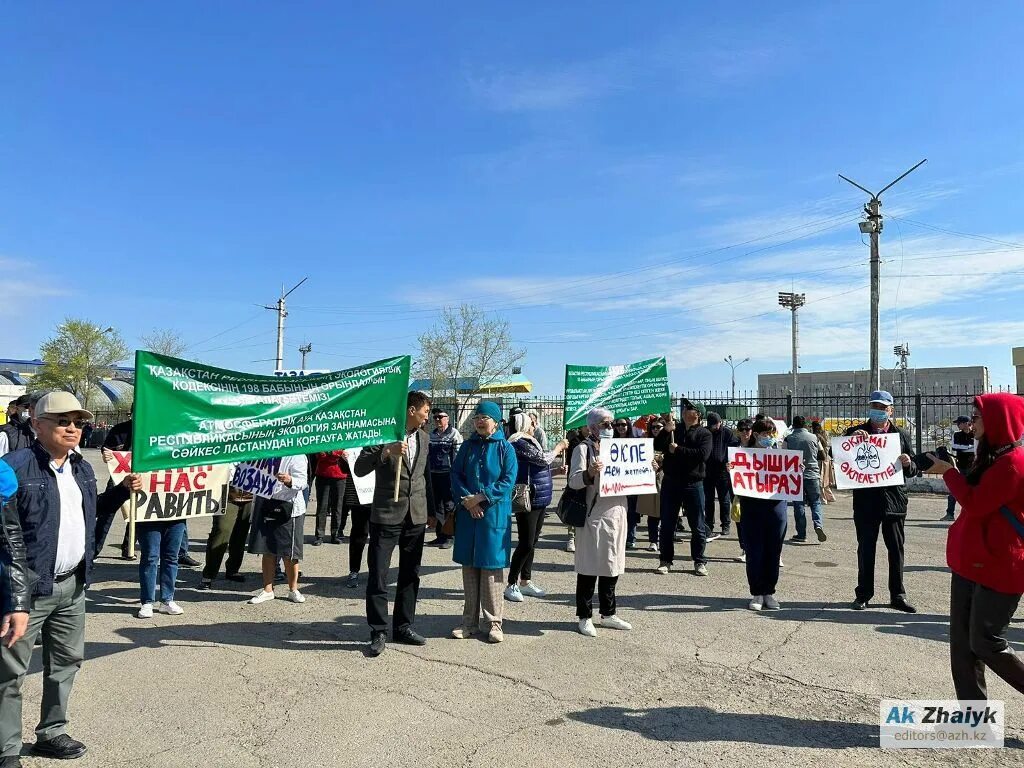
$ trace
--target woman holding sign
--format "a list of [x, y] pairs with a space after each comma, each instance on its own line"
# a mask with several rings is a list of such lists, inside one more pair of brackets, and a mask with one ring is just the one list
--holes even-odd
[[268, 482], [257, 482], [249, 544], [249, 553], [262, 555], [263, 590], [247, 602], [258, 604], [274, 599], [274, 578], [277, 558], [283, 558], [288, 589], [288, 600], [297, 603], [305, 602], [305, 598], [298, 589], [299, 562], [303, 552], [303, 526], [306, 504], [303, 492], [308, 486], [308, 459], [303, 454], [252, 462], [250, 466], [260, 475], [265, 475]]
[[[751, 598], [749, 605], [750, 610], [777, 610], [781, 607], [775, 597], [776, 587], [779, 579], [781, 558], [787, 526], [787, 515], [788, 502], [783, 499], [764, 499], [740, 496], [742, 531], [742, 546], [746, 556], [746, 572]], [[751, 448], [772, 449], [778, 448], [778, 434], [775, 422], [769, 418], [762, 418], [754, 421], [749, 439], [741, 440], [741, 447]]]
[[600, 440], [614, 438], [614, 416], [608, 409], [596, 408], [587, 413], [587, 424], [590, 436], [575, 449], [571, 459], [568, 485], [575, 490], [586, 489], [586, 504], [588, 512], [585, 524], [577, 529], [576, 538], [575, 567], [577, 575], [576, 600], [577, 604], [578, 632], [589, 637], [597, 637], [593, 620], [592, 599], [596, 587], [598, 592], [602, 626], [610, 629], [631, 630], [633, 626], [617, 616], [615, 594], [618, 577], [625, 571], [625, 559], [627, 528], [627, 496], [599, 496], [599, 480], [603, 466], [600, 457]]
[[1024, 663], [1008, 643], [1005, 636], [1024, 592], [1024, 454], [1021, 437], [1024, 432], [1024, 401], [1017, 394], [997, 393], [976, 397], [973, 422], [978, 443], [976, 462], [964, 476], [955, 467], [931, 454], [927, 455], [933, 462], [927, 471], [941, 473], [949, 491], [961, 505], [963, 511], [949, 529], [946, 560], [952, 572], [950, 615], [950, 655], [952, 676], [958, 700], [987, 700], [986, 666], [1018, 691], [1024, 692]]

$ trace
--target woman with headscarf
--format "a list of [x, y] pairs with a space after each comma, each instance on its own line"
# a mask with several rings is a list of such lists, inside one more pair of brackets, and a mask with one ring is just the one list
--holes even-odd
[[941, 473], [948, 489], [963, 509], [948, 532], [946, 558], [952, 574], [950, 612], [950, 662], [956, 695], [959, 700], [988, 700], [985, 672], [986, 666], [1019, 692], [1024, 692], [1024, 662], [1007, 642], [1006, 635], [1024, 592], [1024, 451], [1021, 437], [1024, 432], [1024, 399], [1011, 393], [993, 393], [975, 398], [974, 431], [978, 443], [975, 463], [964, 476], [953, 465], [928, 454], [934, 463], [927, 471]]
[[546, 509], [552, 501], [553, 487], [551, 464], [563, 453], [568, 445], [567, 441], [560, 441], [554, 451], [546, 452], [533, 433], [530, 415], [518, 413], [511, 416], [512, 434], [508, 438], [515, 451], [518, 466], [515, 489], [512, 500], [512, 507], [516, 520], [518, 536], [517, 546], [512, 556], [504, 597], [511, 602], [523, 602], [524, 596], [541, 597], [546, 596], [546, 591], [531, 581], [535, 549], [542, 529]]
[[504, 639], [502, 630], [504, 570], [510, 563], [511, 541], [512, 492], [516, 481], [518, 466], [515, 451], [499, 427], [502, 416], [500, 407], [492, 401], [480, 401], [473, 415], [474, 433], [463, 442], [456, 456], [451, 474], [453, 498], [457, 500], [453, 560], [462, 565], [465, 598], [462, 625], [451, 632], [456, 639], [469, 639], [478, 629], [482, 610], [488, 642], [499, 643]]
[[589, 637], [596, 637], [597, 633], [592, 620], [592, 602], [596, 586], [598, 593], [602, 627], [629, 631], [633, 627], [616, 615], [615, 592], [618, 578], [625, 570], [625, 548], [627, 529], [626, 497], [601, 497], [598, 492], [598, 483], [603, 465], [600, 459], [600, 440], [614, 437], [614, 416], [608, 409], [596, 408], [587, 413], [589, 437], [576, 448], [572, 456], [568, 481], [570, 487], [577, 490], [586, 489], [586, 505], [588, 512], [584, 525], [577, 529], [576, 538], [575, 567], [577, 575], [576, 601], [579, 633]]
[[[787, 525], [788, 504], [785, 500], [763, 499], [740, 496], [742, 531], [742, 544], [746, 557], [746, 572], [751, 598], [749, 605], [750, 610], [759, 611], [763, 609], [777, 610], [781, 607], [775, 597], [781, 564], [781, 557]], [[770, 417], [753, 421], [750, 437], [744, 440], [741, 436], [741, 446], [749, 448], [775, 449], [779, 447], [777, 424]]]

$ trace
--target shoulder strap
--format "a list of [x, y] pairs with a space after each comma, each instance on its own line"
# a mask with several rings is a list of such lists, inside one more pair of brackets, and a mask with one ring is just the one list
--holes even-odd
[[1004, 505], [1000, 509], [1000, 511], [1003, 516], [1011, 525], [1022, 539], [1024, 539], [1024, 525], [1009, 507]]

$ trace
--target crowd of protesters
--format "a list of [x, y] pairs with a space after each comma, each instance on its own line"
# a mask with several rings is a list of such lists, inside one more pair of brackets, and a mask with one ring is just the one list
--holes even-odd
[[[261, 588], [248, 602], [255, 605], [275, 599], [275, 583], [285, 581], [290, 602], [306, 601], [299, 588], [309, 487], [317, 489], [313, 546], [342, 543], [350, 521], [347, 588], [357, 589], [367, 551], [365, 601], [370, 657], [380, 656], [391, 642], [421, 646], [429, 641], [415, 629], [421, 565], [427, 530], [436, 533], [431, 545], [450, 550], [463, 576], [463, 612], [452, 638], [503, 642], [504, 603], [545, 598], [546, 590], [534, 580], [533, 561], [546, 514], [558, 505], [552, 477], [566, 474], [567, 488], [579, 494], [586, 515], [567, 526], [576, 576], [576, 620], [579, 634], [596, 638], [599, 628], [630, 631], [632, 624], [618, 614], [617, 592], [629, 549], [643, 547], [658, 554], [657, 574], [667, 577], [676, 566], [676, 544], [687, 540], [694, 575], [708, 577], [709, 545], [735, 532], [753, 611], [782, 609], [778, 595], [789, 503], [732, 494], [730, 448], [786, 449], [802, 453], [803, 499], [793, 503], [796, 543], [807, 542], [806, 507], [818, 545], [828, 542], [822, 505], [833, 499], [830, 446], [821, 425], [797, 415], [782, 435], [778, 421], [761, 413], [732, 427], [697, 401], [683, 400], [679, 422], [667, 412], [630, 420], [601, 407], [590, 410], [585, 424], [549, 449], [537, 415], [515, 409], [506, 419], [497, 403], [481, 400], [471, 416], [472, 431], [466, 439], [423, 392], [408, 396], [404, 440], [357, 450], [279, 457], [272, 493], [255, 495], [231, 487], [226, 514], [214, 518], [198, 588], [211, 590], [226, 556], [225, 579], [241, 583], [244, 552], [261, 555]], [[94, 472], [78, 448], [91, 414], [71, 394], [56, 392], [12, 401], [0, 437], [0, 501], [3, 511], [0, 545], [0, 759], [0, 766], [14, 765], [21, 746], [21, 689], [40, 632], [45, 658], [42, 710], [34, 750], [39, 756], [77, 758], [87, 747], [67, 734], [67, 706], [73, 682], [84, 656], [85, 590], [115, 513], [142, 484], [134, 474], [98, 493]], [[974, 416], [958, 419], [953, 464], [934, 454], [912, 458], [907, 434], [893, 420], [893, 396], [879, 390], [869, 396], [867, 420], [848, 429], [846, 435], [892, 434], [901, 446], [899, 461], [906, 478], [927, 471], [941, 474], [949, 490], [951, 593], [951, 664], [958, 697], [985, 699], [985, 667], [1024, 692], [1024, 665], [1004, 639], [1024, 587], [1024, 449], [1024, 401], [1013, 395], [983, 395], [976, 400]], [[864, 611], [874, 596], [875, 557], [880, 533], [887, 549], [889, 605], [899, 611], [915, 613], [903, 584], [907, 490], [900, 484], [852, 491], [858, 573], [852, 608]], [[184, 521], [138, 523], [140, 618], [184, 612], [174, 598], [179, 565], [200, 565], [187, 555], [188, 536]], [[657, 494], [605, 497], [598, 493], [602, 440], [650, 437]], [[131, 445], [131, 420], [108, 430], [103, 457]], [[359, 497], [358, 478], [375, 476], [372, 501]], [[399, 560], [393, 608], [389, 615], [389, 586], [395, 549]], [[123, 556], [135, 549], [125, 533]], [[596, 591], [600, 621], [592, 614]]]

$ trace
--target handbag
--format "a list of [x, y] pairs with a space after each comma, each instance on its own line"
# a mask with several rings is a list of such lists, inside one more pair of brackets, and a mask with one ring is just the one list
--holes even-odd
[[512, 509], [514, 513], [519, 514], [532, 511], [531, 489], [529, 483], [523, 483], [514, 485], [512, 496]]
[[730, 509], [730, 518], [733, 522], [737, 523], [741, 521], [741, 507], [739, 497], [733, 496]]
[[269, 522], [280, 523], [285, 521], [291, 517], [292, 509], [292, 505], [290, 501], [276, 500], [274, 499], [262, 498], [261, 513], [262, 519]]
[[[556, 513], [560, 521], [567, 526], [576, 527], [585, 526], [586, 520], [593, 505], [588, 509], [586, 501], [586, 487], [576, 490], [567, 485], [564, 490], [556, 509]], [[586, 459], [589, 460], [590, 451], [585, 446]], [[597, 497], [595, 493], [594, 504], [596, 504]]]

